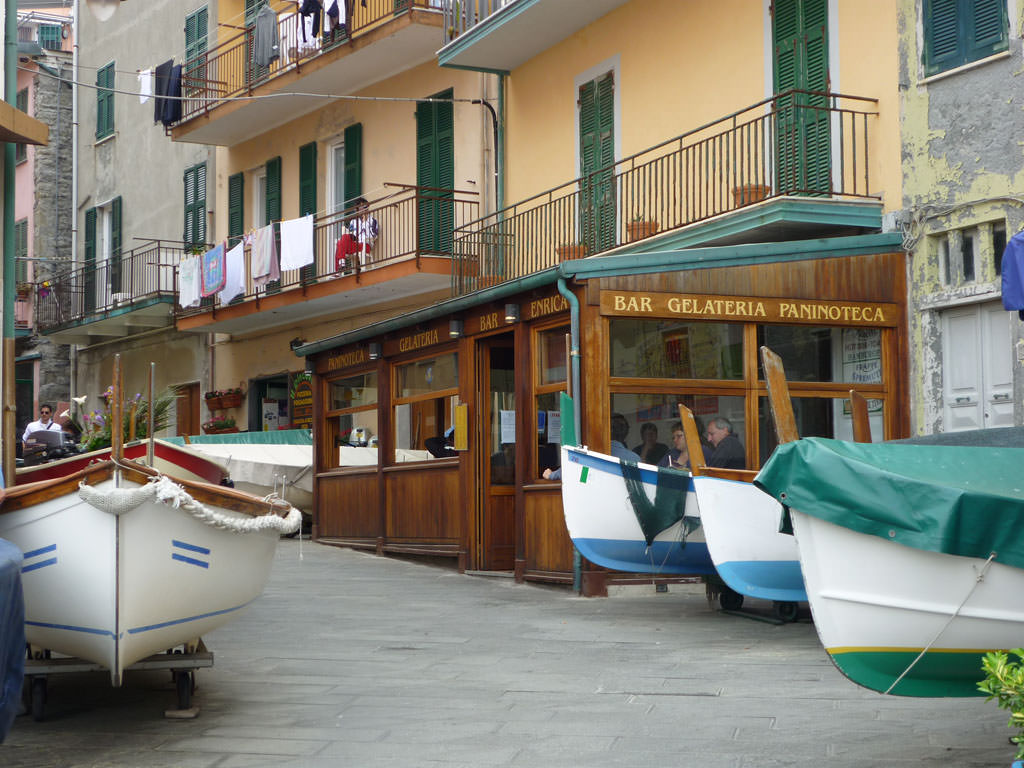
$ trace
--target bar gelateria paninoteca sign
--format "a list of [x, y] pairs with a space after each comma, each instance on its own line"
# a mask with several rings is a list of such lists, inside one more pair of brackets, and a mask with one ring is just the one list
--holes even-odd
[[664, 317], [741, 322], [790, 323], [798, 324], [895, 326], [898, 322], [899, 308], [897, 304], [832, 300], [819, 300], [689, 294], [601, 291], [601, 313], [607, 316]]

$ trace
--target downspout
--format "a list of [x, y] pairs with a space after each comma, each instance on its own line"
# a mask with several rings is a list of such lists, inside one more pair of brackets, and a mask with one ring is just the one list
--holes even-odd
[[[580, 391], [580, 336], [579, 303], [574, 293], [568, 287], [563, 276], [559, 276], [557, 283], [558, 291], [568, 301], [570, 308], [570, 323], [571, 333], [570, 356], [570, 371], [573, 402], [573, 414], [575, 433], [578, 440], [582, 445]], [[582, 558], [578, 549], [574, 547], [573, 556], [573, 590], [578, 593], [582, 591]]]
[[[78, 214], [79, 196], [78, 177], [79, 155], [79, 84], [80, 80], [79, 65], [80, 5], [79, 0], [75, 0], [72, 12], [73, 61], [72, 66], [73, 77], [72, 88], [72, 171], [71, 194], [71, 213], [70, 217], [71, 233], [70, 253], [68, 255], [68, 266], [74, 267], [77, 253], [78, 233]], [[77, 357], [78, 345], [73, 343], [69, 346], [70, 364], [70, 397], [77, 397], [78, 361]], [[56, 263], [53, 267], [54, 274], [60, 268]]]
[[497, 130], [495, 151], [496, 161], [496, 191], [495, 210], [500, 211], [504, 209], [504, 195], [503, 182], [505, 175], [505, 119], [506, 115], [505, 106], [505, 75], [497, 75], [498, 83], [498, 108], [499, 116], [497, 122]]
[[[3, 210], [3, 327], [2, 360], [0, 371], [4, 406], [0, 423], [3, 429], [2, 452], [2, 467], [4, 483], [15, 483], [15, 446], [16, 420], [15, 405], [16, 401], [14, 367], [14, 280], [15, 274], [14, 257], [15, 147], [14, 142], [6, 142], [4, 147]], [[11, 105], [16, 105], [17, 79], [17, 3], [8, 1], [5, 6], [4, 51], [4, 100]]]

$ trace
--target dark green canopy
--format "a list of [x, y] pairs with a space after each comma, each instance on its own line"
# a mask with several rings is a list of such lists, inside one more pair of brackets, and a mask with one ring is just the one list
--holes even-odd
[[986, 559], [994, 552], [998, 562], [1024, 568], [1024, 448], [917, 444], [898, 442], [863, 444], [820, 438], [807, 438], [779, 446], [755, 479], [755, 483], [785, 506], [844, 527], [918, 549]]

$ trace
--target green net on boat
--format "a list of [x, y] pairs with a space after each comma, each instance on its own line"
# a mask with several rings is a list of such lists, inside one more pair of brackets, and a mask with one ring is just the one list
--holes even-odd
[[[652, 502], [644, 488], [642, 476], [644, 471], [634, 462], [620, 461], [621, 470], [631, 504], [648, 546], [652, 544], [657, 535], [684, 518], [686, 492], [689, 484], [689, 474], [666, 467], [658, 467], [654, 502]], [[681, 545], [685, 545], [685, 536], [700, 524], [697, 520], [688, 518], [684, 522]]]

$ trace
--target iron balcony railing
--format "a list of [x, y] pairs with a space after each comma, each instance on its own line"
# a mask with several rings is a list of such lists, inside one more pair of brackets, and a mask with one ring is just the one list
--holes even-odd
[[[351, 256], [340, 263], [335, 262], [338, 242], [356, 215], [354, 207], [334, 213], [314, 216], [314, 263], [303, 268], [282, 271], [278, 280], [258, 285], [252, 276], [250, 243], [244, 246], [243, 272], [245, 283], [244, 292], [229, 302], [232, 305], [285, 291], [300, 289], [317, 281], [352, 275], [359, 279], [364, 271], [413, 260], [419, 270], [421, 257], [442, 257], [450, 260], [452, 253], [452, 232], [480, 215], [476, 192], [386, 183], [386, 187], [395, 188], [391, 194], [370, 203], [366, 212], [377, 220], [379, 235], [368, 252]], [[216, 295], [210, 295], [198, 305], [185, 308], [176, 305], [176, 314], [180, 317], [203, 313], [222, 305]], [[280, 253], [279, 231], [274, 234], [278, 238], [276, 253]]]
[[[304, 17], [296, 12], [278, 15], [279, 58], [266, 65], [257, 64], [254, 47], [254, 24], [247, 25], [239, 33], [186, 61], [182, 68], [182, 113], [179, 124], [216, 108], [224, 99], [252, 94], [254, 89], [266, 84], [283, 74], [301, 69], [304, 63], [382, 25], [415, 7], [437, 9], [440, 0], [363, 0], [359, 2], [338, 0], [342, 26], [330, 32], [325, 13], [321, 16], [321, 35], [315, 36], [304, 31]], [[346, 6], [351, 7], [351, 18], [344, 19]]]
[[443, 28], [445, 32], [444, 43], [450, 42], [486, 19], [504, 7], [509, 5], [515, 0], [438, 0], [443, 7], [444, 19]]
[[71, 270], [35, 284], [36, 296], [36, 322], [39, 332], [44, 333], [100, 317], [113, 310], [127, 308], [161, 298], [173, 299], [176, 295], [175, 268], [185, 250], [185, 245], [181, 241], [148, 240], [127, 253], [92, 265]]
[[670, 231], [769, 199], [784, 196], [871, 198], [868, 158], [876, 99], [796, 90], [782, 93], [458, 228], [454, 238], [453, 291], [456, 296], [542, 270], [565, 260], [599, 254], [639, 239]]

